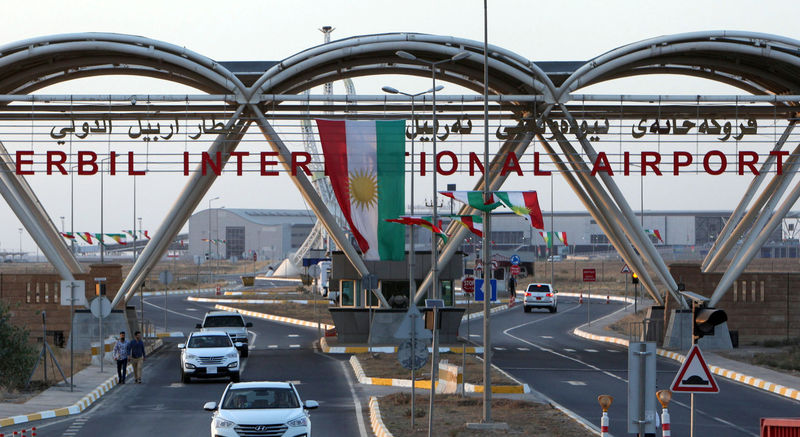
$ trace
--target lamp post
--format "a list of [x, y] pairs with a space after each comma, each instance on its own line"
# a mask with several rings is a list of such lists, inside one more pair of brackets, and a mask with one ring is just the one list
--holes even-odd
[[23, 254], [22, 253], [22, 236], [23, 228], [18, 228], [19, 234], [19, 249], [20, 261], [22, 261]]
[[[75, 235], [74, 226], [74, 171], [78, 166], [73, 164], [70, 168], [70, 213], [71, 231], [74, 238]], [[70, 241], [70, 248], [72, 253], [75, 254], [75, 239], [73, 238]]]
[[[414, 272], [415, 268], [415, 239], [414, 226], [409, 226], [409, 240], [410, 238], [409, 250], [409, 309], [413, 302], [417, 289], [416, 284], [416, 280]], [[443, 89], [443, 85], [425, 91], [414, 94], [406, 93], [389, 86], [383, 86], [382, 91], [392, 94], [400, 94], [411, 98], [411, 107], [412, 111], [411, 124], [415, 126], [415, 97]], [[414, 179], [415, 135], [411, 139], [411, 173], [410, 214], [414, 215]], [[412, 395], [411, 399], [412, 411], [414, 411], [415, 397], [414, 368], [412, 365]], [[411, 425], [413, 430], [414, 424], [414, 413], [411, 416]], [[414, 338], [412, 333], [412, 350], [415, 350]]]
[[[406, 60], [419, 62], [430, 66], [432, 81], [432, 121], [433, 129], [432, 142], [433, 166], [432, 199], [433, 204], [432, 219], [433, 226], [438, 226], [437, 183], [437, 131], [436, 108], [436, 67], [441, 64], [462, 60], [470, 56], [470, 52], [462, 51], [449, 58], [437, 61], [430, 61], [421, 59], [410, 53], [403, 51], [397, 51], [396, 55]], [[431, 232], [431, 253], [432, 265], [431, 269], [432, 279], [432, 298], [440, 299], [438, 273], [438, 256], [437, 233]], [[435, 384], [438, 365], [438, 330], [437, 309], [433, 307], [433, 349], [431, 381]], [[435, 390], [432, 384], [430, 395], [430, 405], [428, 431], [428, 437], [433, 436], [433, 406]]]
[[100, 183], [100, 235], [99, 239], [100, 249], [100, 263], [103, 264], [104, 262], [104, 253], [105, 249], [104, 236], [104, 175], [103, 163], [109, 160], [111, 158], [109, 157], [101, 160], [100, 165], [100, 172], [101, 176]]
[[208, 262], [210, 255], [211, 257], [211, 202], [220, 199], [220, 197], [218, 196], [208, 200], [208, 250], [207, 254], [206, 259]]

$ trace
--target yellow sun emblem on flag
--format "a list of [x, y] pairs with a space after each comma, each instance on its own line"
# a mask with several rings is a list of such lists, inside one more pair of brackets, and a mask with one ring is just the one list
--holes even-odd
[[511, 208], [513, 212], [519, 215], [526, 216], [530, 215], [531, 212], [530, 209], [524, 206], [512, 206]]
[[360, 208], [365, 209], [369, 209], [373, 207], [377, 204], [377, 178], [371, 170], [365, 169], [359, 169], [351, 173], [349, 177], [349, 187], [351, 202]]

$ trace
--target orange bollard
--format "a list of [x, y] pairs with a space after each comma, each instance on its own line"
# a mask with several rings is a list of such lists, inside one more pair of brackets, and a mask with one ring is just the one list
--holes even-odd
[[610, 304], [610, 297], [608, 294], [607, 297], [606, 303], [609, 304]]
[[582, 292], [579, 297], [579, 304], [582, 304], [583, 302]]

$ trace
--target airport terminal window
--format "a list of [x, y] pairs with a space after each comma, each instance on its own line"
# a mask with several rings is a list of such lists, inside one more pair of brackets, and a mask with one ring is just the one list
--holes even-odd
[[226, 227], [226, 232], [225, 255], [226, 259], [229, 259], [233, 256], [240, 257], [245, 250], [245, 227]]
[[519, 244], [523, 241], [524, 233], [523, 231], [494, 231], [491, 233], [494, 244]]
[[590, 239], [591, 244], [609, 244], [609, 241], [607, 237], [603, 234], [591, 234]]
[[340, 306], [344, 307], [347, 306], [354, 306], [355, 281], [351, 280], [342, 280], [340, 284], [341, 293], [340, 294]]

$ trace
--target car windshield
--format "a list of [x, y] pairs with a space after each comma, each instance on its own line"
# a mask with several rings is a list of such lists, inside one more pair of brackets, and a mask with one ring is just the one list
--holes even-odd
[[201, 336], [196, 335], [191, 337], [188, 344], [188, 348], [208, 348], [227, 347], [231, 347], [232, 345], [230, 338], [227, 335]]
[[550, 290], [550, 286], [545, 284], [530, 284], [528, 287], [528, 292], [533, 292], [548, 293], [552, 290]]
[[222, 403], [222, 409], [266, 409], [299, 408], [300, 404], [298, 399], [293, 389], [289, 388], [245, 388], [241, 389], [232, 389], [227, 391], [225, 398]]
[[244, 327], [243, 320], [241, 316], [233, 315], [228, 316], [212, 316], [206, 317], [203, 327], [207, 328], [216, 327]]

